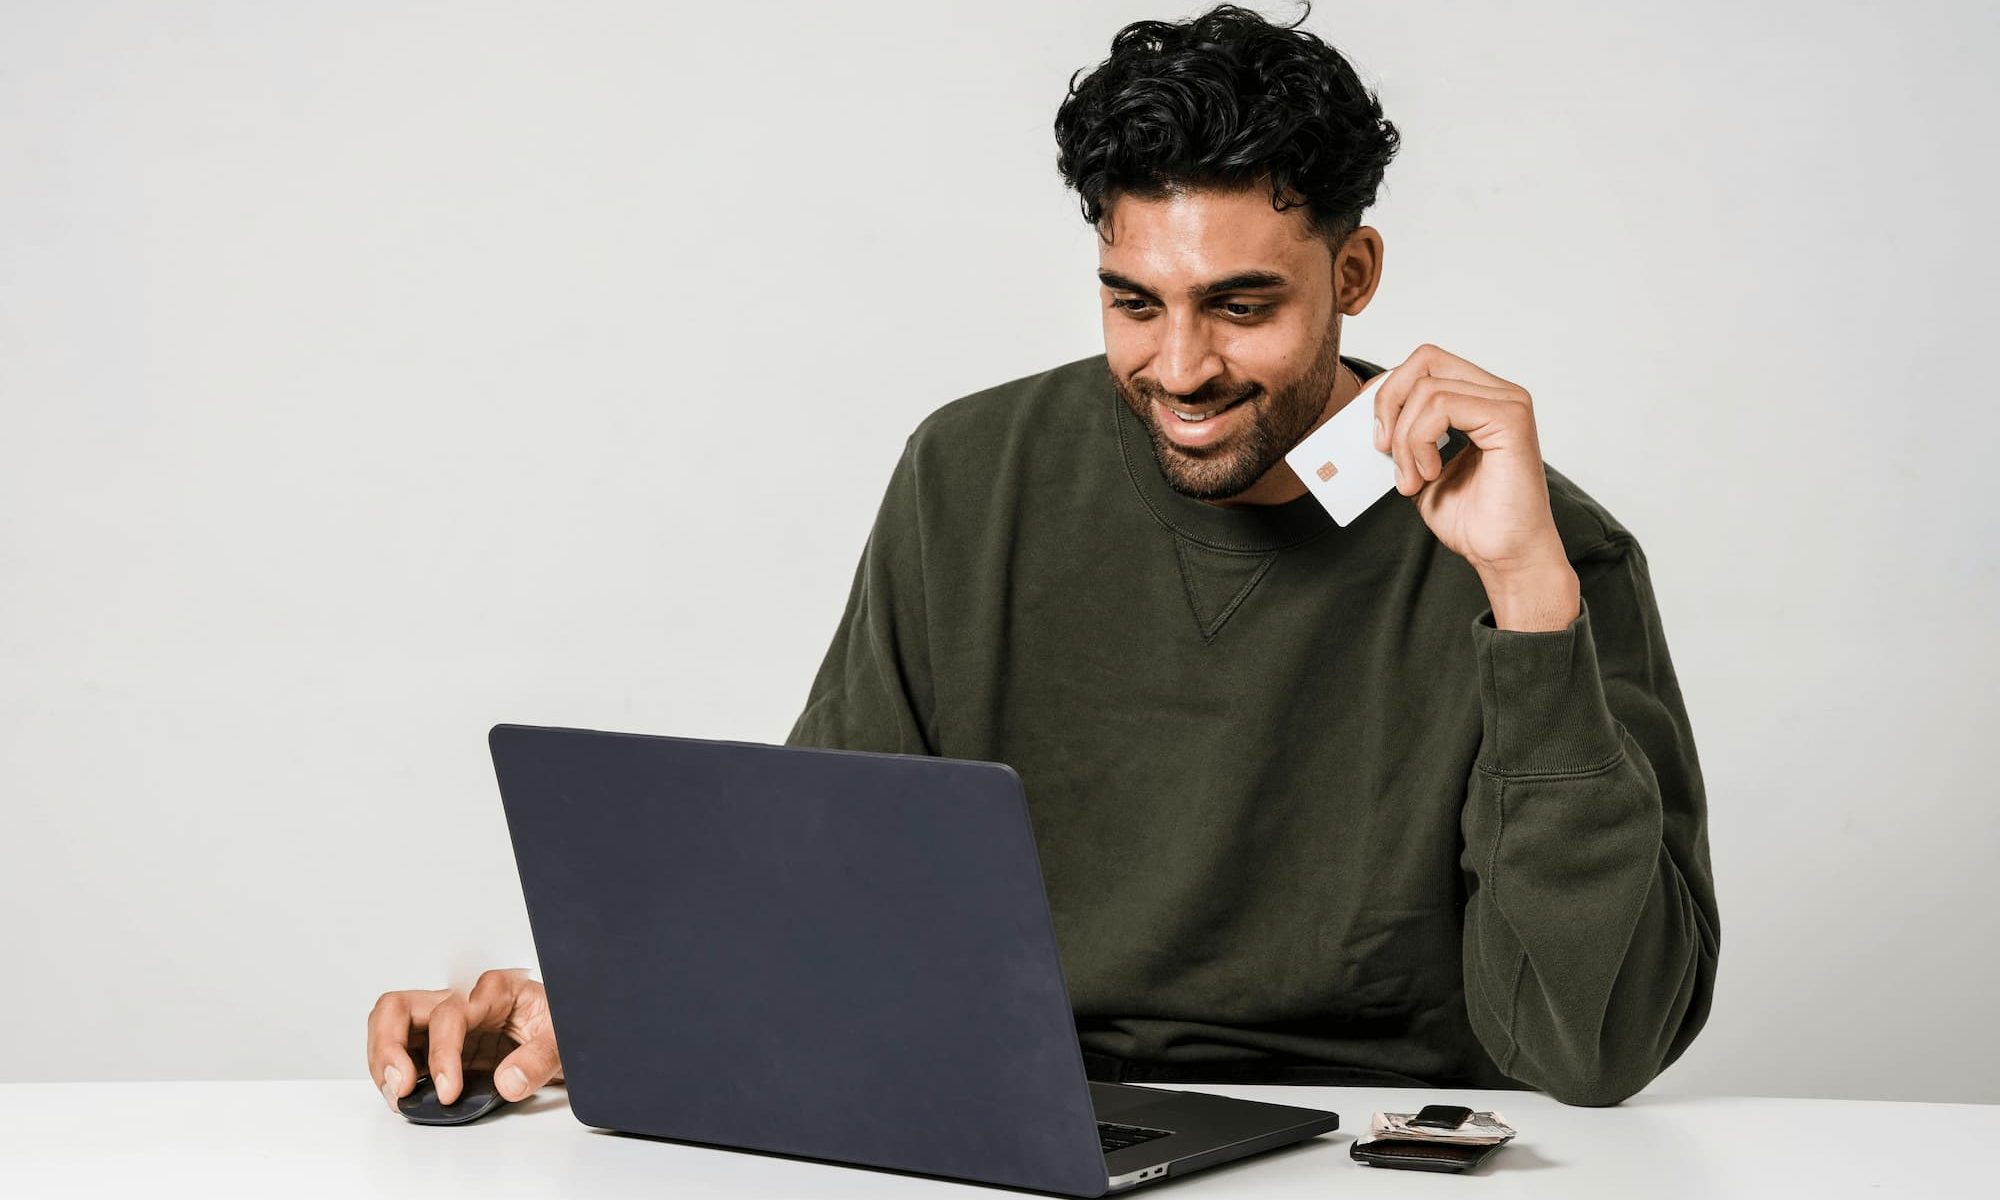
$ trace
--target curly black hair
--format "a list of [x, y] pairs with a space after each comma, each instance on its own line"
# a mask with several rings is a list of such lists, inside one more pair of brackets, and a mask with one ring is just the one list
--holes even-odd
[[1375, 199], [1387, 166], [1399, 147], [1401, 136], [1342, 55], [1313, 34], [1294, 28], [1310, 14], [1310, 3], [1292, 26], [1274, 26], [1256, 12], [1225, 3], [1185, 22], [1138, 21], [1125, 26], [1113, 38], [1111, 55], [1078, 86], [1076, 72], [1055, 118], [1059, 173], [1080, 194], [1084, 220], [1096, 227], [1119, 193], [1150, 200], [1194, 188], [1240, 189], [1268, 180], [1277, 211], [1305, 204], [1309, 230], [1337, 249]]

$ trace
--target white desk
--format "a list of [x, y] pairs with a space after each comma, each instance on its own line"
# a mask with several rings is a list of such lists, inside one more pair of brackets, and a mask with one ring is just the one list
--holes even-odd
[[[930, 1178], [599, 1133], [575, 1123], [560, 1087], [466, 1127], [418, 1127], [390, 1113], [364, 1078], [332, 1081], [0, 1085], [0, 1195], [13, 1199], [110, 1196], [407, 1197], [417, 1200], [577, 1197], [960, 1198], [982, 1200], [1022, 1193]], [[2000, 1106], [1771, 1099], [1637, 1097], [1614, 1109], [1568, 1108], [1538, 1094], [1179, 1084], [1168, 1086], [1331, 1109], [1341, 1114], [1343, 1129], [1311, 1142], [1144, 1188], [1131, 1194], [1184, 1197], [1583, 1197], [1604, 1200], [1814, 1196], [1990, 1197], [1998, 1194], [1987, 1158], [2000, 1140]], [[1373, 1111], [1413, 1111], [1427, 1101], [1457, 1101], [1500, 1110], [1522, 1133], [1475, 1172], [1463, 1177], [1365, 1167], [1348, 1159], [1348, 1146]], [[1920, 1140], [1924, 1151], [1893, 1150]]]

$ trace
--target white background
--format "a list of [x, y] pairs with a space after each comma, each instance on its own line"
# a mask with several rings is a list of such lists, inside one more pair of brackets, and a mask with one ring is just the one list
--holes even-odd
[[[1100, 62], [1122, 23], [1200, 11], [1155, 3], [8, 4], [0, 8], [0, 468], [0, 1080], [326, 1076], [363, 1071], [362, 1017], [377, 992], [514, 961], [528, 940], [483, 734], [497, 720], [780, 741], [804, 702], [889, 470], [914, 423], [954, 397], [1102, 350], [1091, 235], [1056, 175], [1051, 120], [1073, 70]], [[1646, 546], [1707, 780], [1724, 941], [1713, 1019], [1659, 1091], [2000, 1101], [1995, 962], [1996, 518], [1988, 415], [1995, 401], [1993, 4], [1322, 4], [1306, 25], [1350, 56], [1406, 137], [1370, 221], [1387, 239], [1384, 283], [1342, 349], [1390, 365], [1430, 340], [1530, 388], [1547, 458], [1607, 505]]]

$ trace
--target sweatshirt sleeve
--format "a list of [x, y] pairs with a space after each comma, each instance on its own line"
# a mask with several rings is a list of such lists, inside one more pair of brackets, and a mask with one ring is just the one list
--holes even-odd
[[1499, 630], [1489, 606], [1472, 622], [1483, 713], [1482, 743], [1470, 776], [1462, 819], [1463, 866], [1470, 876], [1462, 949], [1466, 1002], [1474, 1031], [1503, 1072], [1570, 1105], [1614, 1105], [1643, 1088], [1686, 1049], [1703, 1025], [1711, 1003], [1720, 929], [1707, 842], [1705, 796], [1692, 733], [1669, 656], [1644, 555], [1628, 533], [1573, 561], [1582, 589], [1581, 612], [1565, 630], [1541, 632]]
[[784, 744], [911, 754], [936, 754], [922, 556], [921, 527], [913, 438], [894, 468], [855, 572], [846, 604], [802, 710]]

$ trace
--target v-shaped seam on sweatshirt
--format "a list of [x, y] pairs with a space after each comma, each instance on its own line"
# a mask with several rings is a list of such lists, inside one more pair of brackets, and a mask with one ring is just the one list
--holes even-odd
[[1175, 543], [1182, 578], [1193, 616], [1205, 642], [1212, 641], [1223, 626], [1261, 580], [1279, 556], [1276, 550], [1249, 553], [1218, 551], [1176, 535]]

